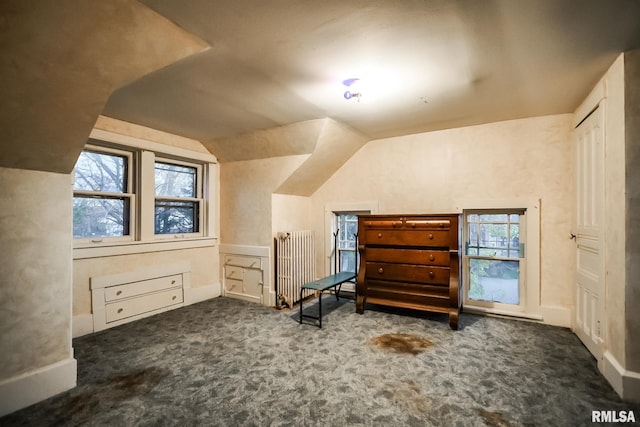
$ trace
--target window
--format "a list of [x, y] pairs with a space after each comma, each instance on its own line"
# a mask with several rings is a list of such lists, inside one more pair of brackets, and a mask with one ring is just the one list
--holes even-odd
[[[212, 162], [215, 158], [207, 154], [195, 152], [189, 157], [190, 151], [146, 141], [133, 140], [131, 146], [125, 142], [91, 139], [79, 156], [74, 169], [73, 200], [73, 230], [75, 247], [90, 256], [95, 253], [114, 255], [122, 251], [120, 245], [144, 243], [149, 245], [138, 245], [139, 251], [161, 249], [155, 243], [201, 238], [212, 237], [216, 230], [216, 215], [209, 191], [216, 191], [215, 179], [217, 170]], [[127, 254], [137, 250], [131, 247], [126, 249]], [[184, 243], [189, 247], [196, 243]], [[160, 153], [155, 149], [168, 150]], [[86, 254], [79, 252], [73, 256]]]
[[467, 284], [465, 288], [466, 304], [496, 307], [507, 305], [519, 306], [523, 304], [524, 277], [522, 273], [524, 265], [524, 212], [512, 210], [492, 210], [488, 211], [465, 211], [465, 275]]
[[134, 204], [134, 195], [131, 191], [132, 186], [131, 177], [132, 153], [118, 150], [114, 150], [89, 146], [80, 154], [74, 170], [73, 223], [73, 232], [74, 238], [98, 242], [104, 239], [113, 240], [121, 240], [131, 237], [132, 233], [131, 221]]
[[154, 228], [155, 234], [172, 234], [197, 233], [200, 229], [200, 215], [202, 203], [200, 185], [201, 179], [200, 166], [164, 161], [155, 161], [155, 189]]
[[336, 265], [337, 272], [342, 271], [347, 271], [354, 272], [357, 270], [356, 259], [356, 250], [358, 223], [357, 215], [350, 213], [336, 213], [337, 224], [336, 237], [337, 260]]

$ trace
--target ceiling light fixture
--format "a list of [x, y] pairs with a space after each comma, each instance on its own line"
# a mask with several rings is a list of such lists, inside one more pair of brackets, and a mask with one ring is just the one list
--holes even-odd
[[362, 95], [358, 90], [360, 79], [358, 78], [350, 78], [343, 81], [342, 84], [348, 88], [344, 93], [344, 98], [348, 100], [353, 98], [357, 98], [359, 102]]

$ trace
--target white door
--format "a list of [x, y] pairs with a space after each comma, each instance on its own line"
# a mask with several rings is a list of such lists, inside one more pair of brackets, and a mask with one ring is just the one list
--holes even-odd
[[604, 122], [603, 105], [601, 104], [575, 129], [576, 177], [577, 206], [576, 215], [576, 305], [575, 332], [589, 350], [598, 360], [602, 358], [605, 328], [604, 321], [605, 317], [604, 258]]

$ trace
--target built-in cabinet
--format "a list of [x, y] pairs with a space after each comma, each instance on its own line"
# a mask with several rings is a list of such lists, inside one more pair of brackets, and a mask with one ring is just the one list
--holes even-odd
[[226, 254], [223, 259], [224, 281], [224, 290], [225, 296], [233, 297], [263, 304], [263, 290], [264, 286], [262, 261], [260, 257], [255, 256], [235, 255], [230, 255]]

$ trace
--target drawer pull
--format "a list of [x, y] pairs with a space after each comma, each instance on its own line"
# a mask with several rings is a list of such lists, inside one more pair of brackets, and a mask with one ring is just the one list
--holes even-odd
[[435, 273], [432, 271], [429, 272], [429, 277], [433, 279], [435, 277]]
[[428, 238], [429, 240], [433, 240], [434, 236], [432, 233], [429, 233]]
[[382, 233], [378, 233], [377, 237], [380, 238], [382, 238]]
[[175, 294], [172, 298], [172, 300], [176, 300], [177, 296]]
[[432, 254], [429, 255], [429, 260], [432, 261], [436, 260], [435, 259], [434, 255]]
[[121, 289], [120, 291], [119, 289], [116, 293], [117, 296], [121, 295], [122, 293]]
[[176, 283], [176, 280], [172, 280], [171, 283], [172, 285]]
[[382, 267], [381, 266], [378, 270], [379, 275], [380, 274], [383, 274], [384, 271]]
[[122, 313], [123, 312], [123, 308], [119, 308], [117, 311], [117, 313]]

